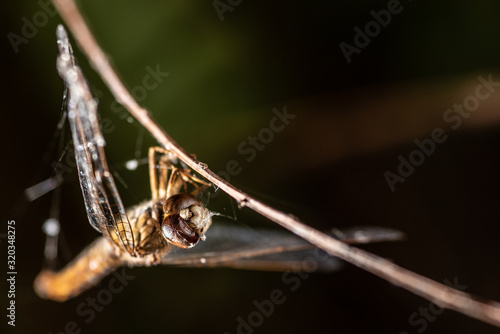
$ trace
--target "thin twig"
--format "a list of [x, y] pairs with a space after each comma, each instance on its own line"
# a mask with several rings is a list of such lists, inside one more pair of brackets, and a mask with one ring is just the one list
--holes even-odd
[[231, 185], [194, 158], [181, 147], [154, 121], [149, 112], [139, 106], [113, 69], [104, 53], [96, 41], [73, 0], [54, 0], [56, 7], [73, 34], [80, 47], [87, 56], [94, 69], [98, 72], [113, 94], [117, 101], [124, 105], [135, 118], [167, 149], [173, 152], [190, 167], [236, 200], [241, 207], [247, 207], [266, 217], [327, 252], [368, 271], [392, 283], [431, 301], [439, 306], [457, 311], [469, 316], [491, 324], [500, 327], [500, 304], [492, 301], [481, 302], [471, 295], [457, 290], [405, 269], [375, 255], [348, 245], [314, 229], [303, 223], [293, 216], [277, 210], [259, 201]]

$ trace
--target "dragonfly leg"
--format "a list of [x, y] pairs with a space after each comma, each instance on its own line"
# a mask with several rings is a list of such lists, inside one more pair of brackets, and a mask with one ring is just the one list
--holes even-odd
[[[155, 146], [156, 147], [150, 147], [148, 156], [149, 162], [150, 185], [151, 189], [152, 195], [153, 200], [158, 200], [167, 197], [166, 194], [169, 167], [170, 169], [174, 167], [172, 163], [169, 158], [172, 153], [164, 148]], [[163, 155], [157, 164], [157, 155]]]
[[180, 173], [182, 176], [183, 180], [188, 182], [194, 186], [195, 188], [190, 194], [194, 196], [196, 196], [202, 192], [206, 189], [211, 186], [211, 183], [205, 181], [199, 178], [198, 178], [190, 173], [189, 170], [181, 170]]
[[[211, 185], [211, 184], [193, 175], [190, 169], [184, 168], [179, 168], [174, 165], [171, 158], [172, 152], [161, 147], [151, 147], [149, 150], [149, 158], [150, 180], [151, 189], [154, 200], [171, 197], [170, 196], [180, 192], [182, 187], [186, 193], [188, 192], [187, 183], [191, 184], [195, 189], [190, 193], [194, 196], [197, 195]], [[163, 155], [159, 160], [157, 165], [156, 161], [156, 154], [161, 154]]]

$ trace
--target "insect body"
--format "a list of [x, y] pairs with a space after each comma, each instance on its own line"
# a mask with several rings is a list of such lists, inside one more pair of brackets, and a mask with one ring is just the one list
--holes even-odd
[[[67, 106], [80, 182], [89, 221], [103, 235], [85, 250], [65, 268], [58, 272], [43, 270], [35, 280], [35, 289], [40, 296], [56, 300], [63, 301], [77, 294], [98, 281], [111, 271], [122, 265], [150, 265], [159, 264], [163, 256], [175, 246], [186, 249], [195, 246], [199, 240], [205, 240], [205, 233], [211, 224], [212, 213], [205, 208], [195, 196], [211, 184], [192, 175], [189, 169], [179, 168], [173, 163], [175, 159], [169, 151], [159, 147], [152, 147], [149, 152], [150, 176], [152, 192], [152, 201], [131, 209], [127, 215], [106, 162], [104, 151], [104, 140], [97, 119], [97, 105], [92, 96], [84, 77], [76, 63], [65, 30], [59, 25], [57, 32], [60, 53], [57, 64], [59, 73], [65, 81], [68, 91]], [[188, 186], [195, 189], [188, 194]]]
[[[99, 281], [112, 271], [121, 266], [181, 265], [195, 267], [203, 266], [207, 267], [224, 266], [248, 269], [285, 270], [300, 268], [300, 262], [314, 247], [301, 239], [282, 232], [261, 232], [217, 226], [211, 228], [213, 215], [196, 196], [211, 185], [197, 177], [188, 168], [176, 167], [176, 158], [169, 150], [159, 147], [152, 147], [149, 151], [149, 168], [152, 199], [126, 211], [124, 207], [107, 164], [104, 151], [104, 139], [100, 130], [97, 114], [97, 105], [91, 94], [80, 68], [76, 65], [66, 32], [61, 25], [57, 30], [58, 44], [60, 53], [57, 63], [58, 72], [66, 83], [68, 95], [67, 101], [68, 113], [80, 183], [89, 223], [103, 235], [81, 252], [79, 256], [60, 271], [42, 270], [35, 280], [34, 287], [39, 296], [58, 301], [64, 301], [79, 294]], [[331, 232], [337, 237], [347, 242], [358, 243], [397, 240], [403, 237], [401, 233], [389, 229], [365, 228], [343, 233], [337, 231]], [[322, 270], [330, 270], [338, 268], [336, 260], [323, 254]], [[195, 251], [193, 247], [206, 238], [207, 230], [211, 236]]]

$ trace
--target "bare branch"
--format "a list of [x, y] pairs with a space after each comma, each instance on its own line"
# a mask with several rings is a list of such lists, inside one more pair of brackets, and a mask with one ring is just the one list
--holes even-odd
[[270, 219], [330, 254], [349, 262], [415, 294], [427, 299], [440, 306], [460, 312], [466, 315], [494, 325], [500, 327], [500, 304], [496, 302], [481, 302], [471, 295], [452, 288], [405, 269], [375, 255], [348, 245], [310, 227], [291, 215], [277, 210], [261, 202], [236, 188], [208, 169], [206, 165], [196, 160], [174, 141], [153, 119], [148, 111], [141, 107], [137, 103], [121, 81], [92, 34], [73, 0], [54, 0], [56, 7], [73, 34], [80, 47], [87, 56], [91, 63], [110, 89], [117, 101], [124, 105], [130, 112], [164, 147], [173, 152], [190, 167], [236, 200], [241, 207], [247, 207]]

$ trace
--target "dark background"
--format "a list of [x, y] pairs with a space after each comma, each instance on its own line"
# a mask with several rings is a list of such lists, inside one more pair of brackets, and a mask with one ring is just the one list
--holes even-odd
[[[442, 118], [445, 111], [474, 93], [478, 76], [498, 78], [500, 59], [500, 3], [493, 1], [439, 1], [403, 1], [403, 9], [348, 65], [339, 47], [340, 42], [353, 43], [355, 25], [362, 28], [373, 19], [369, 11], [387, 9], [387, 1], [315, 1], [242, 2], [220, 20], [211, 1], [157, 2], [85, 1], [80, 4], [95, 34], [130, 89], [142, 84], [148, 65], [171, 74], [141, 102], [179, 143], [216, 171], [224, 170], [229, 159], [239, 161], [244, 170], [230, 182], [268, 203], [293, 214], [317, 228], [367, 225], [394, 227], [408, 234], [406, 242], [362, 247], [440, 282], [457, 280], [468, 288], [464, 291], [500, 301], [498, 229], [500, 189], [500, 125], [500, 94], [496, 92], [454, 132]], [[23, 190], [52, 176], [51, 164], [63, 154], [52, 142], [60, 115], [63, 85], [55, 69], [56, 54], [55, 29], [61, 18], [53, 15], [16, 54], [6, 35], [10, 32], [22, 36], [23, 16], [30, 21], [41, 8], [36, 2], [2, 3], [3, 47], [2, 58], [2, 148], [1, 199], [4, 221], [16, 219], [17, 237], [16, 328], [5, 325], [11, 333], [60, 333], [68, 321], [75, 321], [84, 333], [191, 332], [235, 333], [239, 315], [245, 318], [255, 309], [252, 302], [267, 299], [274, 288], [286, 291], [287, 300], [253, 332], [417, 333], [425, 328], [409, 324], [409, 316], [430, 303], [348, 264], [336, 274], [317, 274], [303, 281], [298, 291], [291, 292], [279, 273], [161, 268], [131, 269], [136, 278], [87, 324], [75, 311], [78, 305], [99, 292], [96, 288], [64, 304], [39, 299], [32, 290], [32, 281], [42, 267], [44, 236], [40, 227], [51, 211], [51, 193], [29, 204], [23, 197]], [[122, 170], [124, 161], [147, 155], [147, 147], [155, 143], [136, 122], [130, 123], [111, 109], [112, 96], [81, 53], [76, 51], [79, 62], [100, 102], [100, 113], [115, 127], [106, 135], [108, 161], [128, 186], [119, 185], [125, 205], [131, 205], [150, 196], [145, 164], [133, 173]], [[60, 258], [71, 258], [98, 235], [87, 223], [76, 172], [66, 174], [61, 190], [60, 215], [67, 247]], [[433, 128], [444, 128], [448, 139], [392, 193], [383, 176], [386, 171], [396, 172], [399, 154], [407, 157], [416, 147], [413, 140], [428, 138]], [[284, 108], [298, 116], [250, 163], [236, 150], [240, 143], [269, 125], [273, 108]], [[447, 310], [429, 323], [424, 333], [494, 333], [494, 327]], [[275, 227], [271, 223], [244, 209], [236, 211], [238, 225]], [[222, 196], [217, 200], [223, 212], [232, 215], [231, 202]]]

